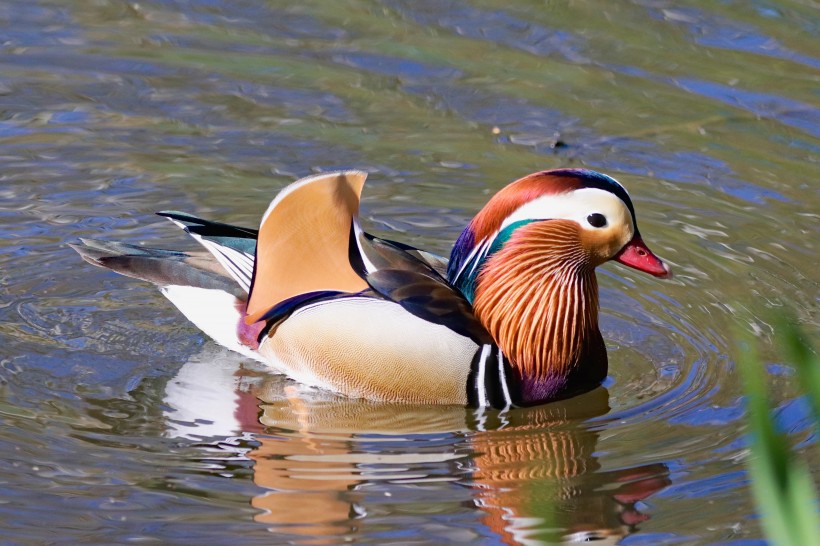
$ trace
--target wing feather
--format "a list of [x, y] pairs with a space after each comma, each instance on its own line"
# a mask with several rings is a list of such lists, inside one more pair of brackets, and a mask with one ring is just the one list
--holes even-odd
[[299, 180], [282, 190], [270, 205], [261, 222], [255, 256], [255, 267], [251, 283], [247, 322], [256, 322], [269, 310], [284, 300], [306, 293], [324, 291], [359, 292], [368, 286], [352, 267], [349, 258], [349, 235], [352, 223], [358, 215], [360, 195], [367, 173], [356, 171], [346, 171], [319, 175]]
[[163, 211], [156, 214], [165, 217], [184, 230], [207, 249], [229, 273], [245, 292], [249, 293], [253, 274], [255, 249], [258, 232], [254, 230], [222, 223], [205, 220], [188, 214], [176, 211]]

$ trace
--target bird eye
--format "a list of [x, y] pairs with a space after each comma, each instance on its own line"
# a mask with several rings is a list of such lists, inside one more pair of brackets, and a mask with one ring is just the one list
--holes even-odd
[[593, 213], [588, 216], [587, 220], [590, 225], [596, 228], [601, 228], [607, 225], [607, 221], [606, 217], [602, 214], [598, 213]]

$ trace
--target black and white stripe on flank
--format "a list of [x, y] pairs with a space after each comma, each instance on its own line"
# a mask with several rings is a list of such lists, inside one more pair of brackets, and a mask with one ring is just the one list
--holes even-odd
[[502, 391], [503, 398], [505, 402], [505, 408], [509, 407], [513, 405], [512, 399], [510, 394], [509, 385], [505, 368], [504, 358], [502, 352], [496, 346], [496, 357], [497, 355], [496, 363], [498, 374], [498, 378]]
[[481, 352], [478, 362], [478, 367], [476, 373], [475, 388], [478, 399], [478, 405], [483, 407], [488, 405], [488, 394], [485, 387], [486, 369], [486, 364], [492, 349], [492, 345], [482, 345]]
[[468, 404], [475, 407], [491, 407], [499, 409], [505, 409], [515, 405], [511, 393], [509, 371], [503, 355], [497, 346], [493, 344], [484, 344], [478, 349], [471, 365], [467, 386]]

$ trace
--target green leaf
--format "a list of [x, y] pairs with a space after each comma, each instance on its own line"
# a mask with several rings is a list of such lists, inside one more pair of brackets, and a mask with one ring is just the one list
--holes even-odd
[[[748, 462], [753, 491], [762, 517], [762, 526], [769, 539], [777, 546], [803, 546], [820, 544], [820, 519], [817, 512], [817, 497], [811, 473], [804, 461], [800, 460], [789, 450], [787, 437], [777, 431], [771, 413], [763, 364], [749, 335], [742, 335], [737, 346], [738, 363], [747, 397], [751, 432], [751, 455]], [[820, 402], [818, 398], [817, 365], [811, 349], [801, 336], [793, 321], [782, 320], [777, 321], [776, 333], [782, 337], [784, 346], [783, 350], [797, 369], [802, 385], [806, 389], [816, 411]]]

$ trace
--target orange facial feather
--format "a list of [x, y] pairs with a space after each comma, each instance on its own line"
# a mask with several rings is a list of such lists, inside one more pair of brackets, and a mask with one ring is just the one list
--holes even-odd
[[512, 363], [526, 378], [545, 379], [552, 375], [566, 376], [581, 360], [586, 341], [598, 332], [597, 314], [598, 294], [593, 261], [582, 240], [578, 224], [567, 219], [532, 223], [517, 229], [505, 246], [491, 257], [479, 275], [474, 303], [476, 314]]

